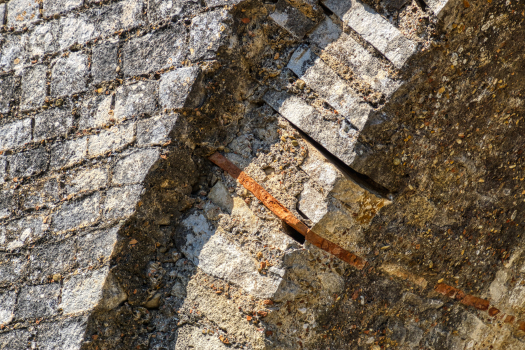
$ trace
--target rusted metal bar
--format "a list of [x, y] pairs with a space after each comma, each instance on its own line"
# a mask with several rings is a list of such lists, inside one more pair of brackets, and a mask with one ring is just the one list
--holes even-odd
[[367, 262], [363, 259], [333, 243], [319, 236], [309, 229], [303, 222], [298, 219], [285, 207], [254, 180], [221, 154], [217, 152], [208, 158], [208, 159], [227, 172], [236, 179], [271, 211], [287, 224], [303, 235], [305, 239], [317, 247], [322, 249], [344, 261], [358, 269], [362, 269], [366, 266]]

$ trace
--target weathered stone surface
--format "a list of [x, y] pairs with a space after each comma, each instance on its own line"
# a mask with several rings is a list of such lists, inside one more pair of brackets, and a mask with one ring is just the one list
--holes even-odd
[[61, 286], [55, 282], [51, 284], [23, 287], [19, 294], [15, 311], [15, 318], [20, 320], [23, 319], [29, 319], [49, 316], [54, 315], [57, 313], [59, 298], [61, 290]]
[[270, 16], [276, 23], [285, 29], [298, 39], [301, 39], [314, 27], [315, 23], [294, 7], [293, 7], [286, 2], [281, 0], [282, 1], [277, 2], [276, 10]]
[[4, 325], [10, 323], [13, 318], [13, 312], [15, 307], [16, 297], [16, 293], [12, 291], [7, 291], [0, 294], [0, 325]]
[[7, 5], [7, 24], [14, 27], [21, 28], [39, 19], [39, 3], [34, 0], [10, 0]]
[[69, 202], [63, 204], [59, 210], [52, 216], [52, 229], [55, 231], [61, 231], [89, 225], [95, 223], [99, 216], [100, 202], [100, 195], [98, 192], [87, 197]]
[[178, 114], [170, 114], [168, 115], [163, 115], [145, 120], [139, 122], [137, 126], [137, 144], [140, 146], [152, 146], [164, 144], [172, 139], [168, 137], [180, 117]]
[[27, 69], [24, 73], [21, 82], [22, 92], [20, 110], [28, 110], [40, 107], [44, 102], [46, 95], [46, 75], [47, 67], [43, 65], [37, 65]]
[[[15, 86], [16, 79], [10, 75], [0, 76], [0, 113], [8, 113], [10, 110], [10, 103], [13, 97]], [[2, 57], [3, 60], [3, 54]]]
[[229, 31], [226, 22], [231, 21], [231, 16], [222, 10], [214, 10], [212, 11], [203, 13], [196, 16], [192, 20], [189, 43], [190, 57], [192, 61], [204, 59], [210, 59], [214, 58], [220, 46], [224, 44], [222, 38], [228, 37]]
[[97, 128], [109, 124], [114, 117], [111, 113], [112, 97], [111, 95], [99, 95], [89, 99], [85, 100], [82, 105], [81, 112], [81, 116], [78, 125], [80, 130], [91, 128]]
[[208, 195], [211, 201], [212, 201], [217, 205], [223, 210], [227, 212], [231, 212], [234, 205], [234, 201], [225, 185], [221, 181], [217, 181], [217, 183], [213, 186]]
[[12, 190], [3, 190], [0, 194], [0, 219], [3, 219], [9, 216], [12, 211], [12, 210], [17, 208], [17, 204], [14, 190], [10, 189]]
[[87, 147], [87, 137], [80, 138], [56, 143], [52, 145], [51, 150], [51, 156], [50, 167], [54, 169], [58, 169], [64, 167], [68, 167], [73, 165], [83, 160], [86, 155]]
[[28, 268], [28, 264], [27, 257], [22, 255], [15, 255], [0, 253], [0, 285], [5, 286], [3, 285], [11, 284], [15, 282], [24, 277], [27, 273]]
[[68, 174], [68, 180], [66, 180], [66, 185], [65, 190], [68, 194], [72, 194], [77, 193], [83, 191], [90, 191], [97, 190], [101, 188], [106, 187], [108, 182], [108, 173], [107, 169], [103, 168], [88, 168], [72, 174]]
[[100, 133], [96, 135], [92, 135], [89, 139], [88, 152], [90, 157], [99, 156], [110, 151], [120, 150], [135, 140], [135, 123], [129, 123], [124, 125], [115, 126], [108, 130]]
[[42, 4], [43, 6], [43, 15], [46, 17], [52, 16], [56, 14], [70, 11], [79, 7], [83, 5], [84, 0], [44, 0]]
[[33, 133], [34, 141], [37, 142], [47, 138], [52, 138], [66, 135], [72, 126], [73, 124], [73, 117], [69, 109], [62, 109], [56, 108], [54, 109], [50, 109], [36, 115], [34, 129]]
[[[54, 274], [64, 274], [67, 270], [71, 269], [74, 264], [75, 248], [74, 239], [67, 239], [56, 243], [45, 245], [41, 245], [32, 250], [29, 259], [30, 264], [29, 273], [29, 278], [36, 283], [45, 281], [46, 277], [51, 276]], [[60, 260], [56, 258], [60, 256]]]
[[204, 96], [204, 90], [201, 85], [200, 68], [196, 67], [188, 67], [186, 68], [178, 68], [163, 75], [159, 87], [159, 99], [162, 106], [169, 109], [192, 108], [198, 107], [202, 103]]
[[112, 183], [115, 185], [124, 185], [142, 182], [147, 174], [151, 169], [151, 168], [159, 158], [160, 153], [158, 149], [147, 149], [134, 152], [118, 162], [113, 170]]
[[448, 0], [425, 0], [425, 3], [431, 8], [435, 15], [439, 16], [441, 12], [447, 4], [450, 1]]
[[172, 66], [178, 66], [185, 58], [187, 54], [186, 39], [187, 35], [183, 27], [178, 25], [174, 25], [163, 31], [136, 38], [125, 43], [122, 51], [123, 71], [126, 76], [130, 76], [139, 75], [155, 71]]
[[27, 177], [40, 174], [46, 170], [48, 166], [49, 162], [49, 153], [43, 147], [23, 152], [13, 155], [8, 158], [9, 162], [9, 173], [10, 177]]
[[64, 283], [64, 288], [61, 302], [59, 306], [63, 311], [64, 314], [70, 314], [88, 311], [93, 309], [99, 302], [102, 295], [102, 289], [104, 285], [105, 279], [108, 273], [108, 267], [80, 274], [74, 275]]
[[13, 221], [4, 226], [0, 227], [0, 247], [10, 250], [16, 249], [40, 239], [43, 235], [48, 225], [43, 223], [43, 218], [38, 216], [29, 216], [24, 218]]
[[109, 81], [114, 79], [118, 76], [116, 70], [118, 66], [118, 39], [111, 41], [106, 41], [99, 44], [93, 48], [91, 73], [95, 84], [105, 81]]
[[118, 88], [116, 96], [114, 115], [115, 119], [118, 121], [143, 114], [152, 114], [157, 108], [157, 93], [158, 85], [156, 81], [148, 81], [146, 82], [142, 81], [137, 83], [129, 85], [125, 85]]
[[44, 179], [34, 184], [22, 187], [19, 194], [19, 201], [23, 209], [40, 208], [44, 206], [52, 207], [53, 203], [57, 202], [60, 198], [61, 191], [58, 179], [54, 177], [49, 179]]
[[6, 157], [0, 157], [0, 184], [4, 183], [7, 175], [7, 161]]
[[59, 21], [60, 33], [58, 40], [58, 49], [64, 50], [76, 43], [82, 44], [96, 37], [98, 33], [97, 33], [94, 22], [87, 17], [85, 13], [79, 14], [71, 14], [67, 16], [61, 17]]
[[20, 34], [6, 35], [4, 33], [4, 41], [2, 45], [0, 61], [0, 68], [5, 71], [8, 71], [12, 69], [17, 69], [28, 63], [27, 61], [28, 59], [26, 50], [27, 36], [19, 35]]
[[6, 5], [7, 4], [4, 3], [0, 4], [0, 25], [5, 25], [5, 19], [6, 9]]
[[60, 58], [55, 61], [54, 64], [51, 75], [51, 95], [56, 97], [69, 95], [83, 91], [87, 88], [88, 68], [88, 56], [80, 52], [72, 52], [69, 56]]
[[9, 332], [0, 333], [0, 349], [5, 350], [22, 350], [27, 349], [27, 345], [29, 342], [29, 338], [31, 337], [31, 333], [25, 329], [18, 330], [14, 330]]
[[119, 226], [115, 227], [110, 229], [93, 231], [78, 238], [77, 245], [77, 261], [80, 268], [85, 268], [102, 263], [108, 263], [117, 242]]
[[4, 150], [8, 149], [22, 146], [27, 143], [31, 141], [31, 118], [21, 120], [5, 125], [0, 128], [0, 150]]
[[121, 30], [127, 30], [144, 24], [144, 13], [143, 15], [144, 4], [144, 0], [125, 0], [110, 4], [99, 9], [96, 8], [90, 11], [89, 15], [92, 21], [97, 23], [97, 30], [101, 36], [107, 36]]
[[38, 330], [35, 344], [38, 349], [46, 350], [65, 349], [79, 349], [82, 342], [86, 327], [87, 321], [87, 317], [83, 316], [73, 317], [56, 322], [45, 323], [41, 324]]
[[141, 185], [131, 185], [122, 187], [112, 188], [107, 192], [106, 199], [103, 206], [104, 210], [104, 217], [110, 219], [122, 219], [128, 217], [133, 213], [136, 206], [142, 193], [143, 189]]
[[28, 52], [32, 57], [37, 56], [42, 56], [45, 54], [51, 53], [57, 50], [57, 44], [59, 28], [59, 23], [56, 21], [49, 21], [35, 26], [34, 30], [29, 34], [28, 45]]

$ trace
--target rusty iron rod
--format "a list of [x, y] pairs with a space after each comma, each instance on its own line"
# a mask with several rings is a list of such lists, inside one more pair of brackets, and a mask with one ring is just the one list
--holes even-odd
[[238, 181], [267, 207], [271, 211], [287, 224], [303, 235], [307, 241], [333, 255], [360, 270], [366, 266], [367, 262], [362, 258], [319, 236], [312, 231], [302, 222], [298, 219], [284, 206], [253, 179], [245, 173], [220, 153], [216, 152], [208, 158], [212, 162], [224, 170]]

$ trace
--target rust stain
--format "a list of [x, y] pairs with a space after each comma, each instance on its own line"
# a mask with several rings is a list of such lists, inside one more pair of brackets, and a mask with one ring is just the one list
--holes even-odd
[[208, 159], [227, 172], [248, 190], [257, 198], [270, 210], [287, 224], [303, 235], [307, 241], [346, 262], [358, 269], [362, 269], [366, 266], [367, 262], [354, 254], [345, 250], [336, 244], [325, 239], [316, 234], [312, 231], [302, 222], [294, 216], [291, 212], [254, 180], [221, 154], [217, 152], [210, 156]]

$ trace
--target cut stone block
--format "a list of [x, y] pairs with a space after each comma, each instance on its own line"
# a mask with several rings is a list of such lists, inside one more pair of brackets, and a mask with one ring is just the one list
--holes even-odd
[[4, 190], [0, 192], [0, 219], [3, 219], [9, 216], [14, 209], [17, 209], [17, 198], [16, 198], [14, 190]]
[[24, 152], [13, 155], [9, 157], [9, 173], [10, 177], [27, 177], [37, 175], [43, 172], [47, 169], [49, 162], [49, 155], [45, 149], [46, 148], [39, 148]]
[[81, 116], [79, 121], [78, 126], [80, 130], [91, 128], [98, 128], [103, 126], [109, 124], [113, 116], [109, 113], [111, 113], [112, 95], [99, 95], [89, 99], [87, 99], [83, 102], [81, 110]]
[[4, 183], [7, 175], [7, 159], [4, 157], [0, 157], [0, 184]]
[[91, 10], [89, 15], [92, 21], [97, 23], [96, 25], [99, 35], [106, 36], [113, 34], [121, 30], [128, 30], [140, 26], [144, 24], [144, 16], [143, 12], [144, 8], [144, 0], [123, 0], [103, 7]]
[[117, 91], [115, 106], [115, 119], [118, 121], [143, 114], [153, 114], [157, 107], [157, 103], [158, 85], [156, 81], [143, 81], [135, 84], [120, 86]]
[[26, 26], [35, 21], [39, 19], [39, 1], [33, 0], [10, 0], [7, 5], [7, 25], [12, 26], [17, 28], [21, 28]]
[[170, 141], [169, 135], [180, 117], [178, 114], [170, 114], [156, 117], [141, 121], [137, 124], [137, 144], [140, 146], [148, 146], [161, 145]]
[[27, 69], [24, 73], [21, 82], [21, 92], [22, 90], [20, 109], [24, 111], [37, 108], [43, 105], [46, 94], [46, 75], [47, 67], [43, 65], [37, 65]]
[[47, 225], [43, 223], [43, 218], [36, 216], [31, 216], [13, 221], [6, 225], [0, 228], [0, 246], [8, 250], [11, 250], [19, 248], [41, 238], [47, 228]]
[[107, 267], [97, 270], [88, 272], [90, 273], [75, 275], [64, 283], [64, 289], [60, 306], [64, 314], [70, 314], [89, 311], [96, 307], [102, 296], [102, 289], [107, 275], [109, 271]]
[[25, 278], [27, 273], [28, 267], [29, 264], [27, 260], [27, 256], [23, 255], [17, 256], [0, 253], [0, 261], [2, 261], [2, 264], [0, 264], [0, 286], [6, 286], [16, 282], [22, 278]]
[[7, 75], [0, 77], [0, 113], [9, 113], [10, 109], [10, 103], [14, 96], [16, 79], [13, 76]]
[[87, 268], [87, 267], [102, 263], [107, 263], [109, 260], [117, 243], [119, 226], [110, 229], [94, 231], [82, 236], [78, 238], [77, 245], [77, 261], [80, 268]]
[[113, 172], [112, 182], [116, 185], [124, 185], [142, 182], [151, 168], [156, 162], [159, 159], [160, 153], [158, 149], [147, 149], [137, 151], [126, 157], [118, 162]]
[[331, 43], [339, 39], [343, 32], [341, 28], [328, 17], [325, 18], [317, 27], [312, 33], [308, 35], [308, 38], [320, 48], [323, 49]]
[[27, 43], [27, 35], [19, 35], [17, 34], [9, 35], [3, 34], [4, 41], [1, 50], [0, 67], [3, 71], [7, 71], [21, 67], [28, 63], [28, 56], [26, 51]]
[[5, 125], [0, 128], [0, 150], [4, 150], [19, 147], [31, 141], [31, 120], [32, 119], [28, 118], [23, 120], [18, 121]]
[[330, 67], [314, 54], [309, 48], [301, 47], [295, 51], [287, 66], [290, 69], [302, 79], [307, 85], [318, 93], [320, 97], [324, 99], [360, 131], [365, 125], [372, 110], [371, 106], [361, 97], [356, 94], [345, 81], [338, 76]]
[[95, 38], [98, 34], [96, 30], [94, 22], [83, 13], [79, 14], [71, 14], [65, 17], [62, 17], [59, 21], [59, 28], [60, 36], [58, 39], [58, 49], [64, 50], [76, 43], [82, 44]]
[[58, 178], [42, 179], [35, 184], [22, 187], [19, 194], [19, 200], [20, 204], [23, 209], [28, 209], [46, 206], [53, 207], [53, 203], [58, 202], [60, 198], [61, 191]]
[[88, 56], [80, 52], [73, 52], [67, 57], [62, 57], [56, 60], [52, 69], [51, 88], [51, 95], [56, 97], [61, 96], [71, 95], [85, 90], [87, 86], [88, 70]]
[[96, 135], [92, 135], [89, 139], [88, 152], [90, 157], [99, 156], [107, 152], [120, 150], [135, 140], [135, 123], [129, 123], [131, 124], [115, 126], [108, 130], [100, 133]]
[[27, 349], [27, 344], [31, 342], [29, 340], [32, 335], [30, 332], [25, 329], [19, 330], [14, 330], [6, 332], [0, 334], [0, 350], [23, 349]]
[[84, 0], [43, 0], [43, 14], [45, 17], [49, 17], [59, 13], [63, 13], [68, 12], [77, 8], [83, 5]]
[[104, 204], [104, 217], [108, 219], [123, 219], [128, 217], [134, 213], [137, 204], [143, 191], [143, 187], [140, 185], [131, 185], [118, 188], [112, 188], [108, 190]]
[[178, 66], [186, 57], [187, 53], [187, 49], [186, 45], [187, 35], [183, 26], [175, 25], [164, 31], [146, 35], [138, 38], [135, 38], [125, 43], [122, 51], [123, 73], [127, 76], [132, 76], [144, 74], [172, 66]]
[[51, 146], [51, 156], [50, 167], [53, 169], [59, 169], [63, 167], [68, 167], [80, 162], [85, 158], [87, 149], [87, 137], [56, 143]]
[[100, 193], [96, 193], [84, 198], [64, 203], [58, 211], [53, 214], [52, 219], [52, 230], [58, 232], [75, 228], [88, 226], [96, 222], [100, 215]]
[[56, 108], [54, 109], [50, 109], [41, 113], [37, 114], [35, 118], [34, 137], [35, 142], [38, 142], [44, 139], [66, 135], [73, 123], [73, 117], [69, 109], [60, 109]]
[[5, 325], [11, 322], [13, 318], [13, 312], [15, 307], [16, 299], [16, 293], [11, 291], [0, 293], [0, 325]]
[[224, 23], [232, 20], [231, 15], [220, 9], [196, 15], [192, 20], [189, 43], [190, 59], [194, 61], [209, 59], [215, 59], [216, 54], [220, 46], [224, 44], [229, 44], [229, 42], [223, 42], [223, 38], [228, 37], [230, 27]]
[[315, 23], [294, 7], [293, 7], [286, 2], [282, 0], [277, 2], [275, 10], [270, 16], [277, 24], [286, 30], [291, 34], [298, 39], [301, 39], [314, 27]]
[[425, 2], [430, 8], [434, 13], [437, 16], [439, 16], [447, 3], [450, 1], [448, 0], [424, 0]]
[[417, 45], [402, 34], [398, 29], [367, 5], [355, 0], [325, 0], [325, 5], [339, 17], [346, 24], [354, 30], [377, 49], [398, 68], [402, 68], [406, 62], [417, 50]]
[[159, 87], [159, 99], [162, 106], [169, 109], [192, 108], [196, 108], [202, 103], [206, 93], [201, 85], [200, 67], [188, 67], [186, 68], [178, 68], [163, 75]]
[[31, 57], [38, 56], [42, 56], [45, 54], [51, 53], [57, 50], [57, 44], [59, 29], [59, 25], [57, 21], [52, 21], [48, 22], [45, 22], [35, 26], [34, 30], [29, 34], [28, 50]]
[[29, 273], [29, 278], [35, 282], [43, 282], [49, 276], [55, 274], [63, 274], [74, 266], [75, 262], [75, 247], [73, 239], [68, 239], [57, 243], [46, 245], [40, 245], [33, 249], [29, 257], [30, 266]]
[[61, 288], [59, 284], [54, 283], [45, 285], [29, 286], [24, 287], [21, 289], [17, 304], [15, 311], [15, 318], [18, 320], [30, 319], [51, 316], [57, 314], [59, 296]]
[[312, 138], [345, 163], [349, 165], [353, 162], [355, 157], [354, 146], [357, 142], [358, 132], [350, 127], [350, 125], [344, 122], [339, 125], [335, 122], [333, 122], [323, 119], [320, 113], [313, 107], [309, 105], [303, 100], [297, 97], [284, 92], [269, 91], [262, 99], [285, 118]]
[[78, 317], [71, 317], [58, 322], [42, 323], [39, 326], [36, 338], [34, 342], [36, 348], [40, 350], [49, 350], [64, 349], [72, 350], [81, 348], [86, 330], [88, 317], [86, 316], [82, 316]]
[[6, 9], [6, 5], [7, 4], [4, 3], [0, 4], [0, 25], [5, 25], [5, 19]]
[[77, 193], [83, 191], [88, 191], [97, 190], [101, 188], [106, 187], [108, 182], [108, 173], [107, 169], [103, 168], [99, 168], [89, 169], [90, 168], [79, 171], [75, 174], [71, 175], [71, 180], [67, 181], [67, 184], [65, 189], [66, 193], [71, 194]]
[[116, 71], [118, 64], [118, 39], [113, 41], [105, 41], [93, 48], [92, 61], [92, 65], [91, 69], [92, 71], [93, 83], [96, 84], [105, 81], [109, 81], [114, 79], [118, 76]]

